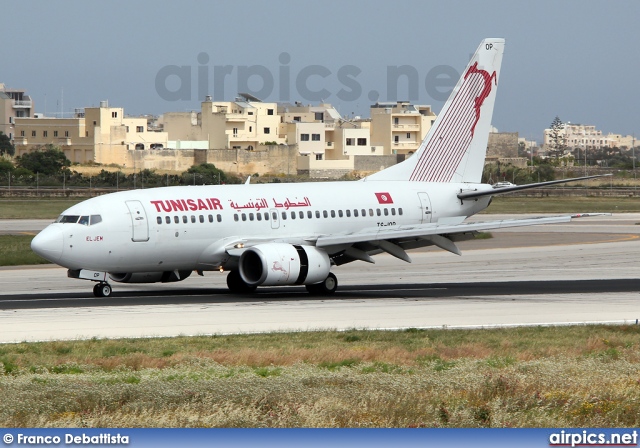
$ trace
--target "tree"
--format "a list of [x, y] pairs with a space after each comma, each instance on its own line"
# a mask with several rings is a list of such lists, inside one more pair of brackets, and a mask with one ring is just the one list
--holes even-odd
[[48, 145], [44, 148], [40, 148], [37, 150], [23, 155], [16, 158], [16, 160], [18, 167], [26, 169], [34, 173], [39, 173], [47, 175], [57, 174], [61, 173], [63, 169], [70, 166], [71, 164], [64, 154], [59, 148], [52, 145]]
[[15, 155], [15, 148], [8, 136], [4, 134], [4, 133], [0, 131], [0, 155], [7, 154], [11, 156]]
[[551, 154], [556, 158], [561, 157], [564, 153], [567, 148], [565, 135], [564, 130], [564, 124], [557, 115], [552, 122], [550, 128], [549, 137], [550, 143], [549, 145]]
[[194, 175], [194, 174], [198, 176], [196, 182], [203, 183], [218, 184], [216, 183], [227, 184], [238, 183], [239, 179], [234, 176], [229, 176], [223, 171], [219, 169], [212, 164], [207, 163], [203, 163], [198, 165], [194, 165], [185, 172], [187, 174]]

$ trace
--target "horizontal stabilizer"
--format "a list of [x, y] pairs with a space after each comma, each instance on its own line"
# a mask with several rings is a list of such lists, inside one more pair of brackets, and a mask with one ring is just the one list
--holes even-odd
[[558, 184], [603, 177], [613, 175], [611, 174], [604, 174], [602, 175], [597, 175], [575, 178], [566, 179], [543, 182], [523, 185], [508, 187], [497, 188], [486, 190], [463, 191], [456, 196], [462, 200], [476, 198], [486, 196], [491, 196], [523, 190], [548, 186]]

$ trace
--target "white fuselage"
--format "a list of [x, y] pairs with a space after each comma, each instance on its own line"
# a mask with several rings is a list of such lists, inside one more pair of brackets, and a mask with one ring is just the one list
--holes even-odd
[[292, 184], [265, 184], [169, 187], [121, 192], [89, 199], [66, 210], [64, 216], [100, 216], [102, 221], [92, 226], [79, 223], [53, 223], [39, 235], [39, 246], [52, 249], [43, 254], [52, 261], [67, 268], [111, 272], [144, 272], [186, 270], [212, 270], [221, 268], [230, 258], [225, 248], [240, 242], [285, 242], [306, 245], [325, 235], [347, 235], [365, 230], [391, 228], [430, 223], [457, 223], [487, 207], [490, 198], [461, 202], [455, 195], [462, 190], [491, 188], [482, 184], [452, 184], [399, 181], [360, 181]]

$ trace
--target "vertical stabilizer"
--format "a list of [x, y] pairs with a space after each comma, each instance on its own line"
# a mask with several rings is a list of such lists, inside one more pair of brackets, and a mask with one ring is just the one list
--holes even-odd
[[483, 40], [463, 73], [432, 127], [415, 154], [404, 162], [369, 176], [366, 180], [395, 180], [425, 182], [466, 182], [479, 183], [481, 180], [499, 75], [505, 40], [500, 38], [489, 38]]

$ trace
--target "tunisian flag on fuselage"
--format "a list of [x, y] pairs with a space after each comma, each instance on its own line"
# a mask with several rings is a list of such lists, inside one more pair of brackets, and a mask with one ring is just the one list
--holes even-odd
[[388, 192], [383, 192], [381, 193], [375, 193], [377, 199], [380, 204], [393, 204], [393, 200]]

